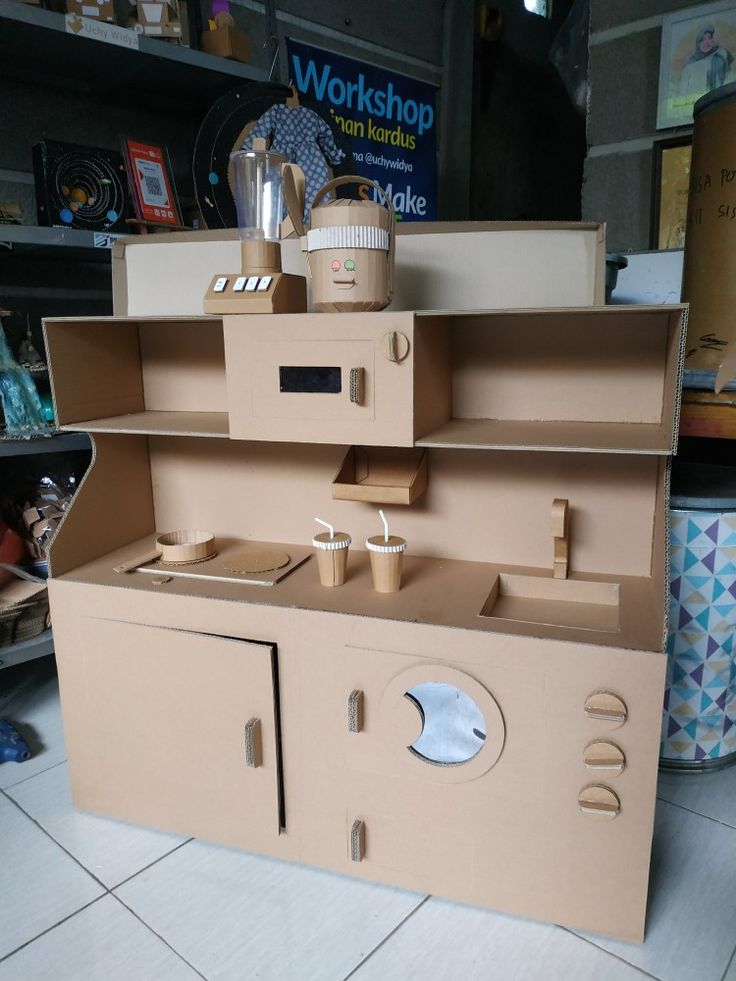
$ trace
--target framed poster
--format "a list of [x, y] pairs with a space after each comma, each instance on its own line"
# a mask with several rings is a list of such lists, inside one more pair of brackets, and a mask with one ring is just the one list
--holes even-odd
[[165, 147], [151, 145], [128, 139], [123, 139], [123, 148], [136, 217], [141, 222], [160, 225], [181, 226], [182, 223], [167, 151]]
[[663, 18], [657, 115], [657, 129], [691, 124], [693, 117], [693, 106], [700, 97], [736, 79], [736, 0], [720, 0], [688, 8]]
[[691, 135], [655, 142], [653, 146], [652, 172], [653, 176], [650, 236], [650, 249], [675, 249], [684, 247], [689, 187], [692, 144]]
[[[288, 70], [298, 92], [320, 104], [331, 120], [332, 126], [347, 143], [355, 163], [355, 173], [378, 182], [390, 197], [398, 220], [411, 221], [437, 220], [437, 111], [438, 87], [431, 83], [287, 37]], [[378, 199], [375, 190], [361, 190], [361, 195], [370, 193], [371, 199]], [[317, 158], [321, 148], [315, 147]]]

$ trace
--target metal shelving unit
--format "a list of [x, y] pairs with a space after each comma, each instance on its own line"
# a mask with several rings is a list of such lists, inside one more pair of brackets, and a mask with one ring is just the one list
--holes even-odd
[[91, 442], [86, 433], [73, 432], [48, 431], [50, 432], [27, 437], [7, 436], [0, 435], [0, 457], [43, 454], [91, 449]]
[[91, 232], [69, 228], [54, 228], [25, 225], [0, 225], [0, 261], [6, 261], [14, 257], [46, 261], [58, 259], [66, 261], [95, 261], [109, 263], [111, 249], [113, 241], [123, 236]]
[[10, 646], [0, 649], [0, 669], [17, 665], [33, 659], [55, 653], [52, 631], [49, 627], [37, 636]]
[[[0, 0], [0, 77], [24, 82], [36, 89], [63, 90], [88, 96], [101, 105], [130, 105], [175, 116], [202, 115], [219, 96], [242, 83], [267, 80], [265, 72], [253, 66], [216, 57], [172, 43], [124, 32], [119, 39], [130, 45], [112, 43], [103, 37], [93, 38], [68, 31], [65, 15], [25, 4]], [[113, 236], [67, 228], [62, 229], [22, 225], [0, 225], [0, 262], [13, 264], [12, 284], [4, 291], [14, 295], [35, 295], [39, 274], [41, 292], [69, 296], [80, 288], [67, 288], [63, 272], [67, 263], [83, 263], [95, 280], [105, 282], [104, 264], [109, 266]], [[0, 436], [0, 458], [91, 449], [91, 441], [85, 433], [53, 431], [24, 438]], [[51, 629], [37, 637], [0, 650], [0, 669], [54, 652]]]
[[69, 88], [92, 94], [101, 102], [141, 102], [147, 106], [164, 105], [187, 114], [205, 109], [219, 96], [239, 83], [267, 79], [265, 72], [253, 66], [220, 58], [172, 43], [144, 37], [137, 37], [138, 49], [130, 48], [67, 32], [65, 16], [30, 5], [0, 0], [0, 69], [3, 74], [40, 85]]

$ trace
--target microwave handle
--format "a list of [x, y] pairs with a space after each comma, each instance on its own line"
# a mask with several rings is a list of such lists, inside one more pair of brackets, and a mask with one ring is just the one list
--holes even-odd
[[364, 398], [364, 382], [365, 370], [361, 367], [350, 369], [349, 382], [349, 394], [350, 402], [357, 405], [362, 405]]

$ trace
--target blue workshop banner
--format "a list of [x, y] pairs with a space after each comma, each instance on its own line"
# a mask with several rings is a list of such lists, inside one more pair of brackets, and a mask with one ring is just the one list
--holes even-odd
[[[376, 181], [389, 194], [398, 216], [405, 220], [437, 220], [437, 86], [291, 39], [287, 39], [289, 74], [299, 92], [320, 103], [328, 110], [333, 131], [349, 142], [357, 172]], [[375, 190], [366, 186], [359, 191], [361, 195], [371, 199], [377, 196]]]

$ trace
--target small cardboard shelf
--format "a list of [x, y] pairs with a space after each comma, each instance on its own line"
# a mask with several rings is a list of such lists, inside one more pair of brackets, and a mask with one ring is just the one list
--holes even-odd
[[162, 411], [147, 410], [142, 412], [80, 421], [70, 425], [59, 427], [63, 430], [108, 433], [121, 433], [151, 435], [174, 435], [216, 437], [227, 438], [229, 434], [228, 416], [226, 412]]
[[619, 628], [619, 587], [617, 583], [566, 579], [559, 579], [501, 573], [495, 579], [490, 593], [479, 615], [520, 622], [560, 626], [569, 628], [617, 632]]
[[523, 449], [554, 452], [637, 453], [666, 456], [671, 452], [670, 445], [671, 435], [663, 426], [643, 423], [630, 423], [542, 422], [518, 420], [470, 419], [451, 419], [436, 430], [418, 439], [415, 445], [431, 448], [519, 450]]
[[367, 448], [352, 446], [348, 452], [332, 485], [332, 499], [384, 504], [411, 505], [425, 493], [428, 479], [427, 450], [385, 447], [379, 448], [373, 447]]

